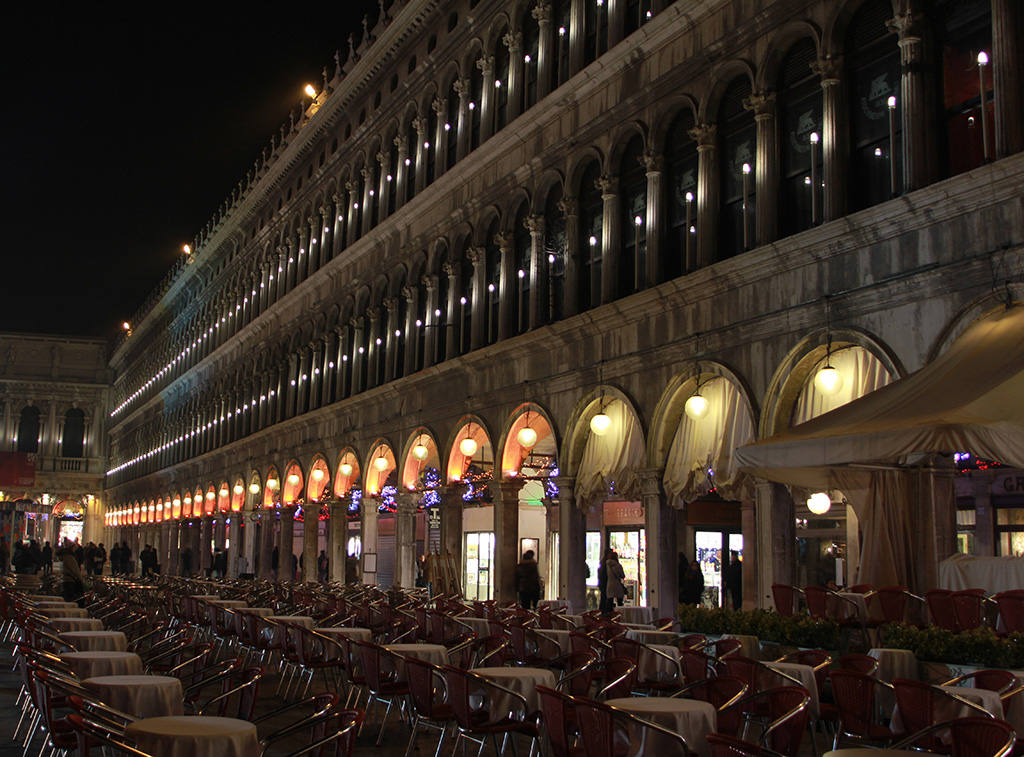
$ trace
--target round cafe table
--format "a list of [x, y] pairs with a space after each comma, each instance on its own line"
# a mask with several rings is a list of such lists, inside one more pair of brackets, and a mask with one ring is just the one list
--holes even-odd
[[[384, 648], [400, 657], [409, 657], [422, 660], [437, 666], [446, 665], [449, 661], [447, 648], [440, 644], [418, 643], [385, 644]], [[397, 681], [405, 681], [405, 666], [399, 659], [396, 663]]]
[[37, 609], [38, 613], [48, 618], [80, 618], [84, 619], [89, 617], [87, 611], [74, 605], [73, 607], [59, 608], [41, 608]]
[[56, 601], [52, 600], [40, 601], [34, 601], [33, 605], [40, 610], [45, 609], [75, 609], [79, 607], [76, 602]]
[[[692, 752], [706, 757], [710, 752], [706, 739], [708, 733], [714, 732], [717, 726], [716, 710], [713, 705], [699, 700], [659, 697], [627, 697], [606, 700], [606, 704], [681, 735]], [[673, 744], [667, 743], [661, 744], [659, 740], [664, 736], [649, 732], [637, 738], [630, 735], [630, 755], [656, 754], [660, 751], [674, 752]]]
[[[271, 615], [265, 617], [272, 622], [289, 622], [307, 629], [312, 630], [315, 626], [315, 621], [312, 617], [304, 616], [281, 616]], [[284, 638], [283, 633], [286, 629], [282, 626], [277, 626], [274, 630], [274, 639], [273, 644], [280, 649], [284, 644]]]
[[[552, 689], [556, 687], [557, 681], [555, 674], [548, 669], [525, 667], [481, 667], [469, 671], [519, 694], [525, 698], [527, 705], [527, 712], [532, 713], [540, 710], [540, 698], [536, 691], [536, 685], [542, 685]], [[518, 709], [518, 705], [503, 701], [500, 697], [494, 696], [493, 701], [494, 710], [507, 712]]]
[[536, 629], [536, 633], [540, 636], [548, 639], [558, 644], [560, 655], [568, 654], [571, 650], [571, 644], [570, 635], [572, 632], [566, 629]]
[[90, 678], [83, 681], [84, 686], [96, 692], [101, 701], [138, 719], [183, 715], [183, 692], [180, 679], [168, 676], [142, 675], [122, 675]]
[[48, 623], [59, 633], [57, 634], [71, 631], [102, 631], [103, 627], [102, 620], [91, 618], [53, 618]]
[[71, 645], [79, 652], [127, 652], [127, 643], [125, 633], [117, 631], [70, 631], [60, 633], [59, 638]]
[[[343, 637], [358, 641], [372, 642], [372, 633], [371, 629], [351, 627], [318, 627], [313, 630], [319, 634], [334, 639], [339, 639]], [[336, 659], [343, 655], [343, 649], [337, 644], [324, 643], [326, 659], [330, 660]]]
[[767, 670], [761, 670], [767, 685], [774, 686], [784, 685], [789, 686], [794, 684], [790, 679], [796, 679], [810, 694], [809, 710], [812, 721], [817, 721], [819, 716], [819, 695], [815, 673], [812, 666], [797, 663], [779, 662], [765, 663], [765, 668], [782, 673], [790, 678], [774, 676]]
[[79, 651], [60, 654], [61, 659], [69, 665], [76, 676], [80, 679], [88, 679], [97, 677], [118, 676], [142, 676], [143, 670], [141, 659], [138, 654], [120, 651]]
[[253, 757], [261, 753], [256, 726], [249, 722], [237, 719], [206, 716], [172, 716], [168, 717], [153, 717], [136, 721], [126, 727], [125, 736], [135, 742], [140, 750], [154, 757]]

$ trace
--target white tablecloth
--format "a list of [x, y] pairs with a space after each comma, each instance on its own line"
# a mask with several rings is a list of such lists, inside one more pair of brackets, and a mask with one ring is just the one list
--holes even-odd
[[[716, 710], [713, 705], [702, 701], [690, 699], [655, 697], [610, 698], [605, 704], [629, 713], [679, 734], [684, 738], [690, 750], [704, 757], [710, 753], [706, 738], [708, 733], [714, 732], [717, 726]], [[666, 741], [663, 745], [658, 742], [661, 736], [648, 733], [646, 739], [630, 738], [630, 755], [656, 755], [660, 753], [675, 753], [674, 742]]]
[[96, 692], [100, 700], [114, 708], [140, 719], [178, 715], [183, 715], [183, 693], [181, 681], [175, 677], [148, 675], [124, 675], [89, 678], [82, 682], [86, 687]]
[[681, 654], [677, 646], [652, 644], [640, 649], [637, 670], [637, 676], [638, 682], [651, 681], [658, 681], [681, 680], [680, 667]]
[[895, 678], [903, 678], [915, 680], [919, 680], [919, 672], [918, 663], [914, 654], [910, 650], [878, 648], [872, 648], [867, 654], [880, 662], [874, 676], [880, 680], [890, 684]]
[[625, 624], [631, 623], [640, 624], [651, 624], [656, 619], [654, 615], [654, 609], [649, 607], [624, 606], [613, 608], [620, 613], [621, 621]]
[[52, 598], [49, 600], [41, 600], [32, 602], [35, 608], [42, 609], [79, 609], [77, 604], [73, 602], [59, 601], [53, 600]]
[[256, 727], [252, 723], [235, 719], [203, 716], [173, 717], [157, 717], [137, 721], [126, 728], [125, 735], [137, 743], [138, 748], [154, 757], [254, 757], [261, 754]]
[[628, 628], [625, 636], [627, 639], [634, 640], [646, 644], [672, 645], [679, 637], [678, 633], [671, 631], [646, 630], [634, 628]]
[[[524, 667], [483, 667], [473, 669], [472, 672], [525, 697], [528, 712], [540, 711], [540, 699], [535, 686], [541, 685], [554, 689], [558, 683], [554, 673], [547, 669]], [[496, 696], [492, 702], [492, 714], [502, 715], [513, 710], [518, 710], [519, 706]]]
[[[865, 595], [853, 592], [839, 592], [839, 596], [845, 599], [853, 602], [856, 606], [856, 618], [862, 622], [866, 622], [868, 615], [867, 605]], [[837, 615], [841, 618], [850, 618], [854, 617], [854, 609], [847, 601], [837, 601]]]
[[[422, 660], [437, 666], [448, 664], [449, 660], [447, 650], [443, 645], [423, 643], [400, 643], [387, 645], [384, 648], [400, 657], [409, 657]], [[405, 681], [405, 667], [401, 660], [396, 660], [396, 672], [399, 681]]]
[[96, 677], [119, 676], [140, 676], [144, 673], [141, 658], [135, 653], [112, 651], [79, 651], [60, 654], [61, 659], [68, 664], [79, 679], [87, 679]]
[[489, 621], [487, 619], [472, 617], [459, 617], [455, 624], [461, 624], [476, 633], [478, 638], [490, 635]]
[[[973, 688], [956, 686], [943, 686], [938, 688], [979, 705], [997, 718], [1002, 719], [1003, 715], [1001, 700], [997, 692]], [[977, 717], [981, 715], [977, 710], [962, 703], [948, 697], [936, 696], [933, 707], [933, 723], [940, 723], [962, 717]], [[901, 734], [905, 729], [898, 704], [892, 714], [892, 729], [894, 733]]]
[[537, 634], [556, 643], [559, 649], [559, 655], [567, 654], [571, 651], [570, 640], [570, 635], [573, 631], [562, 629], [537, 629]]
[[[272, 615], [266, 616], [268, 621], [277, 622], [288, 622], [312, 630], [315, 626], [315, 621], [312, 617], [304, 616], [281, 616]], [[274, 645], [278, 647], [282, 647], [284, 643], [284, 638], [283, 633], [286, 629], [282, 626], [278, 626], [274, 628]]]
[[988, 596], [999, 592], [1024, 587], [1024, 558], [1008, 556], [996, 557], [979, 557], [958, 553], [939, 563], [939, 588], [956, 591], [973, 588], [983, 588]]
[[70, 631], [60, 633], [59, 638], [74, 646], [75, 650], [81, 652], [97, 652], [101, 651], [118, 652], [124, 652], [128, 649], [125, 633], [117, 631]]
[[742, 656], [757, 660], [762, 660], [759, 638], [753, 635], [735, 634], [724, 634], [721, 639], [729, 639], [738, 641], [741, 645], [737, 653]]
[[[795, 663], [771, 662], [766, 663], [766, 667], [783, 673], [798, 680], [803, 687], [810, 693], [811, 699], [809, 706], [812, 720], [817, 720], [819, 715], [819, 696], [814, 669], [812, 666]], [[774, 676], [765, 672], [770, 686], [793, 686], [793, 682], [781, 676]]]
[[103, 630], [103, 624], [99, 619], [89, 618], [53, 618], [48, 623], [59, 633], [71, 631], [98, 631]]
[[[314, 629], [318, 634], [337, 639], [343, 637], [359, 641], [363, 641], [368, 642], [372, 641], [372, 633], [371, 629], [348, 627], [318, 627]], [[342, 656], [344, 652], [342, 648], [338, 645], [332, 644], [325, 644], [326, 659], [332, 660]]]
[[69, 607], [57, 608], [51, 607], [41, 608], [37, 608], [36, 612], [48, 618], [89, 618], [88, 614], [86, 610], [75, 606]]

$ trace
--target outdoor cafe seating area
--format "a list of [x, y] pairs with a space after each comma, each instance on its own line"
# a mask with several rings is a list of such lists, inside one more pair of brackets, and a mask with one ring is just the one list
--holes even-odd
[[[156, 577], [149, 581], [97, 578], [78, 602], [63, 600], [53, 579], [30, 589], [9, 583], [0, 588], [1, 638], [20, 680], [17, 728], [11, 736], [25, 755], [122, 753], [136, 755], [338, 755], [418, 752], [553, 755], [698, 755], [716, 757], [781, 754], [856, 757], [864, 750], [924, 749], [937, 754], [1002, 756], [1013, 751], [1016, 726], [1024, 726], [1024, 671], [980, 671], [943, 681], [921, 681], [914, 656], [876, 646], [859, 653], [772, 646], [756, 638], [690, 633], [672, 617], [575, 612], [566, 602], [545, 603], [536, 612], [492, 601], [470, 603], [416, 589]], [[884, 640], [891, 598], [885, 591], [855, 586], [852, 595], [779, 586], [776, 592], [779, 613], [843, 617]], [[967, 604], [954, 593], [948, 603], [957, 619]], [[904, 613], [918, 598], [903, 592]], [[1011, 630], [1010, 611], [995, 615]], [[932, 595], [921, 602], [940, 609]], [[933, 621], [949, 621], [937, 608]]]

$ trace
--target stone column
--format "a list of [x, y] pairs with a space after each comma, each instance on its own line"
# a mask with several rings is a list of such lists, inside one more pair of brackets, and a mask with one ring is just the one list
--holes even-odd
[[[378, 551], [378, 532], [379, 504], [378, 499], [364, 496], [361, 503], [361, 528], [362, 550], [363, 554], [371, 553], [376, 555]], [[363, 582], [372, 585], [377, 585], [376, 573], [368, 574], [364, 572], [362, 576]]]
[[272, 553], [276, 542], [275, 535], [276, 510], [272, 509], [262, 509], [259, 513], [261, 531], [260, 538], [260, 559], [259, 578], [270, 581], [274, 578], [272, 566]]
[[324, 407], [332, 403], [331, 393], [333, 386], [333, 374], [339, 369], [332, 356], [337, 352], [336, 343], [337, 339], [334, 333], [329, 331], [324, 335], [320, 341], [321, 350], [318, 365], [321, 371], [320, 382], [319, 406]]
[[516, 321], [518, 315], [513, 306], [517, 304], [518, 298], [514, 296], [514, 288], [519, 287], [519, 280], [516, 274], [514, 252], [513, 248], [514, 240], [513, 234], [509, 232], [500, 232], [495, 236], [494, 243], [499, 247], [500, 253], [499, 309], [498, 340], [504, 340], [517, 333], [518, 329]]
[[345, 247], [351, 246], [357, 239], [359, 235], [358, 231], [359, 227], [359, 186], [357, 181], [347, 181], [345, 184], [347, 198], [344, 224], [345, 226]]
[[390, 154], [383, 150], [377, 153], [376, 158], [379, 164], [378, 195], [378, 222], [382, 222], [391, 212], [388, 187], [389, 183], [388, 177], [391, 175]]
[[675, 616], [678, 603], [678, 573], [677, 512], [667, 501], [661, 482], [663, 471], [647, 469], [639, 472], [645, 521], [647, 552], [647, 605], [656, 609], [655, 616]]
[[227, 539], [230, 544], [227, 558], [227, 577], [233, 579], [237, 578], [239, 574], [238, 565], [238, 558], [245, 553], [245, 546], [241, 541], [241, 532], [240, 521], [243, 516], [241, 512], [232, 512], [230, 516], [230, 522], [227, 526]]
[[328, 261], [330, 250], [330, 234], [332, 227], [330, 223], [332, 212], [330, 207], [322, 205], [317, 208], [311, 221], [310, 258], [309, 274], [311, 275], [322, 267]]
[[912, 12], [900, 13], [887, 23], [889, 29], [898, 35], [902, 66], [901, 95], [898, 105], [902, 122], [903, 172], [903, 193], [926, 186], [938, 179], [938, 162], [935, 158], [935, 119], [929, 106], [928, 90], [931, 76], [926, 58], [922, 36], [924, 32], [922, 15]]
[[462, 336], [456, 328], [456, 307], [458, 299], [458, 269], [450, 263], [443, 263], [442, 268], [443, 273], [448, 276], [449, 285], [447, 302], [441, 304], [445, 311], [446, 349], [445, 360], [452, 359], [459, 354], [459, 346], [457, 336]]
[[[258, 556], [256, 551], [260, 548], [256, 541], [256, 529], [254, 521], [249, 516], [252, 510], [246, 510], [237, 514], [240, 525], [248, 518], [248, 522], [242, 531], [240, 550], [236, 550], [235, 568], [239, 576], [244, 573], [257, 574]], [[245, 561], [244, 566], [238, 558], [244, 555]]]
[[397, 365], [398, 339], [394, 332], [405, 325], [398, 324], [398, 297], [384, 297], [383, 304], [387, 312], [387, 332], [383, 335], [384, 343], [384, 383], [392, 382], [397, 376]]
[[476, 350], [486, 346], [487, 339], [488, 318], [486, 296], [486, 249], [482, 247], [469, 247], [466, 252], [467, 256], [473, 267], [472, 295], [471, 310], [472, 314], [471, 333], [471, 350]]
[[401, 326], [405, 337], [402, 375], [407, 376], [417, 371], [419, 367], [417, 351], [419, 346], [419, 331], [416, 325], [416, 316], [419, 310], [418, 303], [419, 289], [414, 286], [404, 286], [400, 292], [406, 303], [406, 312], [405, 321]]
[[347, 512], [348, 506], [348, 499], [335, 501], [330, 504], [330, 512], [331, 516], [328, 522], [329, 535], [328, 542], [329, 570], [328, 580], [334, 582], [343, 582], [345, 578], [345, 573], [347, 554], [348, 528]]
[[608, 48], [609, 50], [616, 45], [623, 39], [625, 32], [625, 10], [626, 0], [606, 0], [607, 4], [608, 32]]
[[470, 147], [470, 135], [471, 123], [469, 115], [469, 106], [471, 95], [470, 79], [466, 78], [459, 78], [453, 84], [453, 89], [459, 98], [458, 121], [452, 128], [457, 128], [457, 148], [456, 161], [461, 161], [468, 154]]
[[364, 322], [363, 317], [354, 317], [349, 321], [352, 328], [351, 361], [351, 379], [352, 395], [357, 394], [364, 390], [363, 379], [363, 364], [366, 359], [365, 351], [360, 352], [364, 342], [363, 336]]
[[602, 233], [602, 260], [601, 289], [591, 301], [595, 304], [608, 304], [618, 297], [618, 283], [620, 271], [621, 248], [619, 214], [618, 177], [604, 175], [594, 183], [600, 189], [603, 202]]
[[396, 496], [396, 565], [395, 582], [404, 588], [411, 588], [415, 587], [416, 571], [416, 547], [415, 516], [418, 502], [420, 498], [419, 494], [401, 493]]
[[303, 545], [302, 568], [302, 581], [307, 582], [317, 582], [318, 541], [319, 521], [319, 504], [310, 502], [304, 505], [303, 520]]
[[395, 172], [394, 177], [396, 184], [396, 196], [395, 208], [389, 209], [390, 213], [402, 207], [404, 203], [406, 194], [406, 184], [409, 171], [405, 161], [408, 159], [408, 138], [405, 134], [394, 137], [393, 143], [397, 148], [397, 166], [394, 167]]
[[286, 418], [296, 417], [298, 405], [298, 398], [299, 380], [301, 377], [299, 373], [299, 356], [293, 353], [288, 358], [288, 383], [286, 393]]
[[272, 302], [276, 302], [282, 298], [286, 292], [287, 268], [287, 252], [285, 247], [280, 245], [276, 248], [277, 256], [277, 270], [272, 272], [272, 276], [275, 276], [274, 295]]
[[579, 307], [577, 282], [578, 278], [578, 266], [580, 245], [578, 215], [578, 199], [573, 196], [564, 196], [558, 204], [558, 208], [564, 217], [565, 225], [565, 248], [563, 252], [565, 276], [564, 281], [564, 318], [569, 318], [577, 314]]
[[494, 598], [500, 602], [515, 601], [518, 597], [515, 586], [515, 569], [519, 561], [519, 494], [523, 483], [517, 479], [505, 479], [492, 484], [494, 508], [493, 523], [495, 542], [495, 559]]
[[811, 69], [821, 77], [823, 116], [821, 143], [822, 149], [824, 221], [836, 220], [846, 215], [846, 155], [845, 106], [840, 77], [843, 57], [830, 55], [811, 63]]
[[447, 118], [447, 98], [438, 98], [433, 101], [432, 106], [436, 114], [436, 124], [433, 147], [435, 151], [434, 170], [434, 180], [444, 174], [447, 161], [447, 143], [445, 125]]
[[[648, 151], [640, 160], [646, 171], [647, 187], [645, 229], [646, 243], [646, 287], [653, 287], [662, 282], [662, 272], [665, 267], [662, 261], [661, 245], [662, 229], [661, 214], [663, 202], [662, 189], [663, 155]], [[639, 249], [635, 252], [639, 256]]]
[[558, 489], [556, 500], [558, 506], [559, 530], [559, 582], [558, 597], [568, 600], [576, 612], [585, 610], [586, 588], [583, 567], [586, 557], [586, 513], [575, 505], [574, 492], [575, 479], [571, 477], [558, 477], [553, 480]]
[[416, 143], [414, 152], [415, 158], [414, 194], [419, 194], [425, 186], [427, 169], [427, 158], [425, 145], [428, 140], [425, 134], [428, 124], [427, 118], [417, 117], [413, 119], [412, 124], [416, 132]]
[[755, 190], [755, 237], [752, 247], [771, 243], [777, 239], [778, 219], [778, 150], [776, 134], [776, 96], [774, 92], [765, 91], [753, 94], [743, 102], [745, 108], [754, 112], [756, 125]]
[[543, 215], [531, 214], [525, 220], [525, 225], [531, 236], [531, 247], [529, 267], [530, 284], [530, 300], [528, 304], [528, 329], [535, 329], [547, 322], [547, 309], [550, 285], [549, 278], [549, 267], [544, 246], [545, 220]]
[[331, 237], [331, 250], [330, 259], [338, 258], [345, 245], [345, 216], [347, 207], [346, 196], [346, 191], [343, 189], [331, 196], [334, 204], [332, 220], [333, 230]]
[[280, 517], [279, 542], [279, 580], [295, 580], [292, 572], [294, 548], [294, 524], [295, 506], [283, 506], [279, 509]]
[[[213, 520], [213, 516], [205, 516], [201, 518], [199, 532], [199, 547], [195, 562], [199, 565], [201, 571], [205, 576], [212, 567]], [[202, 506], [205, 508], [205, 501]]]
[[463, 581], [462, 552], [463, 540], [463, 508], [464, 504], [460, 487], [452, 486], [446, 486], [439, 489], [441, 513], [440, 536], [440, 545], [441, 555], [451, 555], [459, 576], [460, 586]]
[[441, 326], [435, 312], [439, 309], [438, 296], [438, 283], [436, 274], [425, 274], [420, 278], [426, 293], [425, 321], [420, 328], [425, 329], [423, 367], [426, 368], [434, 365], [437, 346], [438, 330]]
[[508, 107], [507, 120], [510, 124], [522, 111], [524, 67], [524, 56], [522, 48], [522, 33], [518, 31], [510, 31], [503, 36], [502, 43], [509, 49], [509, 64], [508, 81], [502, 84], [508, 88]]
[[993, 49], [992, 54], [995, 117], [994, 121], [996, 158], [1003, 158], [1024, 150], [1024, 93], [1020, 84], [1024, 79], [1024, 53], [1021, 36], [1024, 31], [1024, 10], [1018, 0], [991, 0]]
[[294, 282], [291, 288], [297, 286], [307, 278], [311, 270], [316, 270], [311, 267], [311, 262], [313, 253], [311, 239], [310, 228], [313, 224], [313, 217], [308, 217], [304, 223], [300, 222], [298, 233], [298, 240], [294, 266], [295, 272]]
[[476, 62], [477, 67], [482, 73], [482, 87], [480, 109], [481, 107], [481, 143], [493, 135], [495, 118], [494, 107], [494, 83], [495, 79], [494, 66], [494, 56], [486, 55]]
[[532, 17], [538, 21], [539, 29], [538, 52], [538, 101], [544, 97], [551, 91], [552, 71], [557, 64], [557, 47], [554, 40], [554, 30], [552, 22], [552, 6], [543, 0], [539, 0], [537, 4], [531, 11]]
[[363, 178], [363, 182], [362, 205], [360, 209], [361, 225], [360, 223], [361, 236], [365, 236], [372, 228], [372, 208], [374, 200], [374, 193], [373, 170], [368, 166], [364, 166], [360, 171]]
[[580, 71], [584, 65], [585, 23], [585, 0], [571, 0], [569, 31], [569, 69], [568, 76], [571, 77]]
[[349, 360], [350, 348], [347, 329], [339, 325], [334, 328], [336, 336], [336, 350], [334, 357], [336, 368], [334, 377], [335, 385], [335, 398], [339, 400], [348, 396], [349, 385], [347, 379], [350, 365]]
[[700, 124], [687, 133], [697, 141], [698, 157], [698, 182], [697, 199], [698, 203], [697, 216], [698, 221], [697, 260], [698, 269], [714, 264], [717, 253], [716, 242], [718, 233], [719, 197], [719, 173], [717, 164], [716, 135], [717, 128], [715, 124]]
[[369, 307], [366, 312], [366, 316], [369, 322], [368, 337], [366, 341], [366, 389], [371, 389], [377, 386], [378, 369], [378, 362], [381, 358], [382, 345], [377, 344], [380, 332], [380, 310], [376, 307]]
[[749, 610], [759, 607], [758, 596], [759, 590], [758, 581], [759, 575], [757, 519], [758, 515], [755, 505], [755, 500], [746, 499], [741, 502], [741, 530], [743, 538], [742, 583], [742, 609]]

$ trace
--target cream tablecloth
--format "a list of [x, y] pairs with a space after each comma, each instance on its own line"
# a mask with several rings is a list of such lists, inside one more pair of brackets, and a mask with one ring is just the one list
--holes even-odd
[[56, 607], [39, 608], [35, 611], [48, 618], [88, 618], [89, 616], [86, 610], [73, 605], [72, 607]]
[[103, 624], [99, 619], [89, 618], [53, 618], [48, 623], [59, 633], [71, 631], [99, 631], [103, 630]]
[[535, 629], [538, 635], [554, 642], [558, 645], [560, 655], [568, 654], [571, 650], [570, 641], [570, 635], [572, 631], [561, 629]]
[[183, 693], [181, 681], [175, 677], [148, 675], [124, 675], [99, 677], [86, 679], [83, 683], [86, 687], [96, 692], [100, 700], [114, 708], [140, 719], [179, 715], [183, 715]]
[[[706, 740], [708, 733], [714, 732], [717, 726], [716, 710], [713, 705], [699, 700], [661, 697], [631, 697], [608, 699], [605, 704], [629, 713], [679, 734], [684, 738], [690, 750], [704, 757], [711, 752]], [[658, 742], [665, 737], [647, 732], [644, 738], [630, 738], [630, 755], [656, 755], [660, 753], [675, 753], [674, 742], [667, 740], [663, 743]]]
[[672, 645], [679, 636], [676, 632], [672, 631], [647, 630], [635, 628], [629, 628], [625, 635], [627, 639], [634, 640], [645, 644]]
[[762, 660], [759, 638], [751, 635], [737, 634], [724, 634], [721, 639], [730, 639], [738, 641], [741, 645], [737, 654], [756, 660]]
[[[812, 720], [817, 720], [819, 716], [819, 695], [813, 666], [795, 663], [771, 662], [765, 664], [767, 668], [778, 671], [798, 680], [803, 687], [809, 692], [811, 699], [809, 705]], [[764, 671], [769, 686], [793, 686], [793, 682], [781, 676], [774, 676]]]
[[986, 594], [990, 596], [999, 592], [1024, 587], [1024, 558], [1007, 556], [995, 557], [980, 557], [957, 553], [939, 563], [939, 587], [953, 591], [974, 588], [984, 589]]
[[[447, 650], [443, 645], [423, 643], [397, 643], [383, 646], [384, 648], [402, 658], [409, 657], [422, 660], [437, 666], [448, 664], [449, 660]], [[400, 682], [406, 680], [405, 667], [401, 659], [395, 661], [397, 678]]]
[[[936, 688], [943, 690], [979, 705], [995, 717], [1002, 720], [1003, 714], [1002, 702], [997, 692], [973, 688], [956, 686], [941, 686]], [[933, 723], [940, 723], [962, 717], [977, 717], [981, 715], [976, 709], [948, 697], [937, 696], [934, 700], [933, 707]], [[905, 729], [898, 704], [892, 714], [892, 729], [894, 733], [901, 734]]]
[[125, 633], [117, 631], [70, 631], [60, 633], [59, 638], [74, 646], [75, 650], [79, 652], [124, 652], [128, 649]]
[[647, 607], [624, 606], [615, 608], [616, 611], [620, 613], [621, 621], [625, 624], [650, 624], [654, 622], [655, 618], [653, 608]]
[[61, 659], [68, 664], [79, 679], [88, 679], [98, 677], [121, 676], [140, 676], [144, 673], [141, 658], [135, 653], [119, 651], [79, 651], [60, 654]]
[[[540, 698], [536, 691], [536, 685], [541, 685], [554, 689], [557, 684], [557, 678], [552, 671], [540, 668], [520, 667], [480, 667], [470, 671], [523, 696], [526, 700], [528, 713], [540, 711]], [[519, 703], [510, 700], [506, 697], [497, 696], [491, 701], [491, 714], [500, 715], [519, 709]]]
[[155, 757], [255, 757], [261, 753], [256, 726], [244, 720], [204, 716], [172, 717], [155, 717], [137, 721], [129, 725], [124, 732], [126, 736], [136, 742], [139, 749]]

